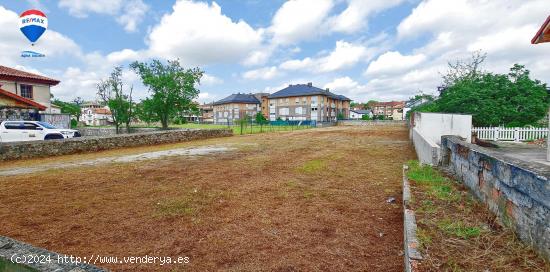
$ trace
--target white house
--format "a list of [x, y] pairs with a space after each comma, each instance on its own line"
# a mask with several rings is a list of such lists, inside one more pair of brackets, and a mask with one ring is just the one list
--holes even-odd
[[82, 105], [82, 109], [80, 121], [85, 123], [85, 125], [92, 126], [102, 126], [109, 125], [113, 123], [112, 115], [108, 107], [102, 107], [99, 103], [93, 102], [89, 102]]
[[350, 119], [362, 119], [364, 115], [368, 115], [371, 119], [373, 116], [372, 112], [369, 110], [361, 110], [351, 109], [350, 112]]

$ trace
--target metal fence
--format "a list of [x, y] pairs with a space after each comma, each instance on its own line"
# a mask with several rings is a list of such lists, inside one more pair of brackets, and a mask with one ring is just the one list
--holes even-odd
[[483, 140], [504, 141], [514, 141], [516, 142], [529, 141], [548, 137], [548, 128], [525, 128], [517, 127], [513, 128], [497, 127], [473, 127], [472, 132], [476, 133], [478, 138]]
[[253, 120], [251, 121], [238, 121], [230, 122], [223, 124], [216, 124], [219, 125], [225, 125], [233, 129], [235, 134], [250, 134], [266, 132], [285, 131], [291, 131], [312, 128], [322, 125], [321, 123], [314, 121], [306, 120], [308, 121], [267, 121], [264, 123], [258, 123]]

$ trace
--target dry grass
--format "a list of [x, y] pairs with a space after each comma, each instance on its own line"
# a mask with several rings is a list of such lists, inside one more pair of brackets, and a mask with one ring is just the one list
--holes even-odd
[[[400, 204], [388, 204], [385, 200], [391, 196], [399, 198], [401, 165], [414, 156], [405, 128], [336, 128], [245, 136], [194, 142], [198, 144], [242, 143], [237, 151], [205, 157], [173, 157], [157, 160], [50, 171], [37, 174], [0, 178], [0, 234], [63, 253], [78, 256], [100, 255], [125, 256], [190, 256], [190, 264], [184, 266], [124, 265], [104, 265], [115, 271], [185, 270], [206, 271], [402, 271], [402, 212]], [[129, 148], [124, 154], [137, 152]]]
[[473, 198], [463, 186], [444, 176], [437, 171], [428, 166], [420, 167], [416, 161], [408, 163], [411, 167], [408, 177], [412, 180], [413, 207], [416, 211], [416, 217], [418, 225], [418, 237], [424, 259], [420, 266], [420, 271], [550, 271], [550, 264], [540, 257], [529, 247], [520, 242], [511, 230], [500, 225], [494, 215], [481, 203]]

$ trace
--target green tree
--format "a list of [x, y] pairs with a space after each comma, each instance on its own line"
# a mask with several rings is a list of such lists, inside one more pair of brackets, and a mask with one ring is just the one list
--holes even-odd
[[379, 102], [375, 100], [369, 100], [365, 106], [365, 109], [373, 109], [374, 104], [376, 104]]
[[140, 120], [148, 124], [149, 125], [154, 122], [158, 122], [160, 120], [156, 114], [155, 110], [154, 112], [153, 101], [150, 99], [145, 99], [136, 105], [135, 112], [136, 117]]
[[56, 99], [51, 103], [61, 108], [61, 113], [69, 114], [71, 117], [71, 119], [76, 119], [78, 124], [80, 118], [81, 112], [81, 106], [73, 102], [65, 102], [58, 99]]
[[440, 98], [429, 108], [434, 111], [453, 113], [463, 113], [472, 115], [474, 126], [523, 126], [533, 124], [545, 116], [548, 106], [546, 85], [537, 80], [532, 80], [529, 76], [530, 72], [521, 65], [515, 64], [507, 75], [502, 74], [482, 73], [459, 78], [441, 94]]
[[151, 100], [151, 108], [159, 119], [162, 125], [163, 129], [168, 129], [169, 121], [179, 114], [191, 108], [193, 99], [197, 98], [200, 91], [196, 87], [204, 73], [199, 68], [189, 69], [182, 68], [178, 60], [170, 61], [165, 65], [157, 59], [149, 63], [134, 62], [130, 66], [141, 78], [144, 85], [148, 87], [152, 95], [149, 99]]
[[127, 94], [124, 89], [124, 84], [122, 80], [122, 66], [117, 66], [108, 79], [102, 80], [97, 84], [98, 95], [109, 108], [114, 122], [117, 135], [120, 131], [119, 130], [121, 125], [125, 124], [128, 133], [130, 129], [129, 125], [133, 117], [133, 108], [132, 97], [133, 87], [131, 85]]
[[371, 120], [371, 117], [367, 114], [363, 114], [365, 115], [362, 115], [361, 119], [364, 120]]
[[255, 117], [255, 119], [256, 123], [260, 125], [260, 132], [263, 132], [263, 125], [267, 124], [268, 122], [268, 121], [262, 113], [263, 112], [258, 112]]

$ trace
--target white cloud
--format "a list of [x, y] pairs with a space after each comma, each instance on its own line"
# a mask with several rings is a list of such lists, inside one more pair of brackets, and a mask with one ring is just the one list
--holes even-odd
[[397, 5], [405, 1], [403, 0], [368, 0], [370, 1], [362, 0], [347, 0], [348, 4], [347, 8], [337, 16], [335, 16], [329, 20], [329, 24], [332, 30], [335, 31], [347, 33], [353, 33], [366, 27], [368, 16]]
[[262, 31], [254, 29], [244, 21], [234, 22], [222, 13], [221, 7], [215, 2], [211, 4], [200, 2], [178, 0], [173, 7], [173, 12], [163, 16], [159, 25], [153, 28], [148, 38], [148, 42], [150, 46], [150, 55], [166, 58], [179, 58], [184, 64], [201, 65], [216, 63], [239, 61], [246, 57], [249, 53], [260, 46], [262, 39]]
[[333, 0], [291, 0], [284, 3], [274, 16], [272, 21], [272, 25], [269, 30], [274, 36], [274, 42], [277, 44], [292, 44], [304, 40], [312, 39], [321, 33], [321, 26], [323, 22], [327, 17], [333, 6]]
[[124, 50], [112, 52], [106, 56], [106, 57], [108, 61], [114, 64], [130, 61], [135, 61], [140, 60], [144, 58], [144, 52], [140, 52], [129, 49], [122, 49]]
[[260, 79], [265, 80], [269, 80], [281, 75], [281, 74], [277, 67], [273, 66], [271, 67], [266, 67], [253, 70], [245, 71], [247, 72], [243, 73], [243, 79], [254, 80]]
[[316, 58], [312, 58], [308, 57], [301, 60], [289, 60], [280, 64], [280, 69], [291, 70], [306, 70], [317, 73], [330, 72], [341, 70], [352, 67], [359, 63], [368, 61], [371, 57], [372, 53], [370, 49], [360, 44], [355, 44], [343, 41], [337, 41], [336, 44], [335, 49], [326, 55]]
[[105, 14], [115, 16], [118, 23], [123, 26], [126, 31], [131, 32], [136, 31], [138, 26], [149, 9], [149, 6], [145, 4], [142, 0], [130, 0], [126, 1], [122, 0], [96, 0], [92, 1], [82, 0], [60, 0], [58, 4], [59, 8], [66, 8], [72, 16], [83, 18], [87, 17], [90, 13]]
[[204, 85], [209, 86], [221, 84], [224, 82], [222, 79], [212, 75], [208, 74], [205, 73], [201, 79], [201, 85]]
[[365, 98], [394, 99], [406, 99], [421, 90], [425, 93], [434, 93], [437, 86], [441, 84], [441, 74], [447, 71], [447, 62], [456, 60], [469, 58], [473, 51], [481, 50], [489, 54], [483, 68], [498, 73], [506, 73], [514, 63], [524, 64], [532, 72], [532, 76], [546, 82], [550, 82], [550, 66], [546, 60], [550, 47], [543, 45], [535, 46], [530, 44], [530, 40], [547, 16], [547, 1], [543, 0], [522, 1], [518, 0], [507, 1], [505, 5], [496, 0], [459, 0], [453, 1], [423, 0], [397, 27], [397, 42], [405, 43], [423, 36], [431, 37], [426, 44], [420, 46], [407, 54], [400, 53], [395, 50], [383, 54], [370, 64], [365, 74], [369, 80], [362, 89], [358, 87], [354, 90], [365, 90]]
[[423, 62], [426, 58], [426, 56], [422, 54], [412, 55], [403, 55], [398, 52], [394, 51], [390, 51], [383, 54], [369, 64], [365, 74], [371, 76], [375, 75], [396, 74], [414, 67], [418, 65]]
[[242, 62], [243, 65], [247, 66], [251, 66], [262, 65], [266, 63], [270, 57], [272, 53], [273, 50], [270, 48], [261, 48], [263, 49], [256, 50], [250, 53]]
[[130, 0], [132, 1], [127, 1], [124, 8], [123, 13], [118, 16], [116, 20], [119, 24], [123, 25], [125, 30], [128, 32], [135, 32], [143, 19], [144, 16], [150, 8], [141, 0]]

